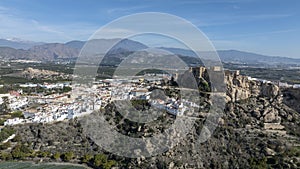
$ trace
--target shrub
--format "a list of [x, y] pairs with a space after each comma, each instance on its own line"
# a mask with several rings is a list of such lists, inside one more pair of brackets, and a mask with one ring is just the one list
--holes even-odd
[[68, 162], [74, 158], [74, 153], [70, 151], [71, 152], [64, 153], [63, 158], [64, 161]]

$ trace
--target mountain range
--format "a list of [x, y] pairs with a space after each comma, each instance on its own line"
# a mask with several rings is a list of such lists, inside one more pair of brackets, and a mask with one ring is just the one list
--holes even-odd
[[[20, 59], [27, 60], [50, 61], [55, 61], [60, 59], [69, 60], [73, 60], [77, 58], [81, 49], [86, 43], [86, 41], [72, 41], [65, 43], [48, 43], [27, 41], [11, 39], [0, 39], [0, 60], [13, 60]], [[300, 65], [300, 59], [284, 57], [274, 56], [269, 56], [253, 53], [235, 50], [221, 50], [217, 51], [222, 62], [229, 63], [246, 64], [279, 65], [289, 64], [296, 65]], [[135, 51], [142, 50], [148, 48], [145, 44], [135, 41], [127, 39], [122, 40], [109, 51], [107, 55], [112, 60], [116, 60], [119, 62], [123, 58], [127, 56]], [[160, 49], [166, 50], [182, 57], [186, 60], [195, 60], [196, 55], [193, 51], [185, 49], [177, 48], [171, 48], [161, 47]], [[98, 49], [100, 45], [104, 47], [118, 40], [119, 39], [96, 39], [88, 41], [90, 49]]]
[[32, 47], [37, 45], [41, 45], [45, 43], [41, 42], [37, 42], [24, 40], [16, 38], [13, 38], [9, 39], [0, 39], [0, 46], [3, 47], [10, 47], [16, 49], [22, 49], [26, 50]]

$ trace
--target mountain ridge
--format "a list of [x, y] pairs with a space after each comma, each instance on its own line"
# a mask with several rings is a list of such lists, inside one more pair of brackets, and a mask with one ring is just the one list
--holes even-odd
[[[6, 46], [1, 42], [9, 40], [0, 39], [0, 58], [6, 60], [24, 59], [27, 60], [52, 61], [59, 59], [75, 59], [79, 56], [80, 51], [87, 41], [74, 40], [64, 43], [58, 43], [28, 42], [32, 46], [25, 48], [16, 48], [14, 43], [22, 43], [24, 42], [15, 42], [11, 44], [6, 44]], [[218, 50], [217, 52], [222, 62], [228, 63], [247, 64], [278, 65], [290, 64], [295, 65], [300, 65], [300, 59], [278, 56], [271, 56], [231, 49], [232, 50]], [[110, 50], [109, 54], [117, 55], [116, 57], [123, 58], [127, 56], [122, 56], [122, 53], [125, 53], [129, 51], [132, 52], [148, 48], [149, 47], [140, 42], [127, 39], [123, 39], [116, 45]], [[159, 47], [159, 49], [165, 50], [180, 56], [191, 57], [196, 57], [197, 55], [192, 51], [187, 49], [175, 48]], [[94, 39], [87, 42], [95, 49], [97, 45], [104, 46], [115, 41], [119, 41], [119, 39]], [[208, 51], [206, 52], [198, 52], [202, 55], [208, 55], [213, 52]]]

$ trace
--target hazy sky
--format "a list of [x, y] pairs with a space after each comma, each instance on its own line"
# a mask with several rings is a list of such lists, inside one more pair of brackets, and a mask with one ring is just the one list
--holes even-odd
[[163, 12], [173, 14], [186, 19], [194, 24], [208, 36], [218, 50], [225, 49], [234, 49], [254, 52], [262, 54], [275, 55], [300, 58], [300, 0], [164, 0], [136, 0], [132, 1], [120, 0], [111, 0], [107, 1], [93, 0], [0, 0], [0, 38], [10, 38], [15, 37], [28, 40], [50, 42], [64, 42], [72, 40], [87, 40], [97, 29], [113, 20], [125, 15], [141, 12]]

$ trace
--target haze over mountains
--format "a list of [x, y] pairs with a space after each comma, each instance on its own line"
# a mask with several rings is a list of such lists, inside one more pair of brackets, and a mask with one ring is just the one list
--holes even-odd
[[[55, 61], [59, 59], [68, 60], [76, 59], [81, 49], [85, 45], [86, 41], [72, 41], [65, 43], [48, 43], [27, 41], [12, 39], [0, 39], [0, 60], [12, 60], [21, 59], [26, 60], [49, 61]], [[291, 58], [275, 56], [269, 56], [235, 50], [219, 50], [218, 53], [222, 62], [230, 63], [247, 64], [279, 65], [289, 64], [296, 65], [300, 65], [300, 59]], [[139, 42], [127, 39], [124, 39], [110, 50], [109, 54], [112, 60], [116, 60], [120, 61], [124, 57], [128, 56], [128, 52], [132, 52], [148, 48], [147, 46]], [[166, 50], [173, 53], [181, 56], [188, 60], [195, 60], [196, 54], [189, 50], [177, 48], [171, 48], [161, 47], [160, 49]], [[105, 46], [113, 41], [116, 41], [116, 39], [98, 39], [89, 41], [89, 45], [96, 48], [98, 46]], [[209, 55], [209, 52], [205, 52], [202, 54]]]
[[11, 38], [9, 39], [0, 39], [0, 47], [9, 47], [17, 49], [24, 49], [26, 50], [34, 46], [44, 44], [43, 42], [37, 42], [24, 40], [16, 38]]

